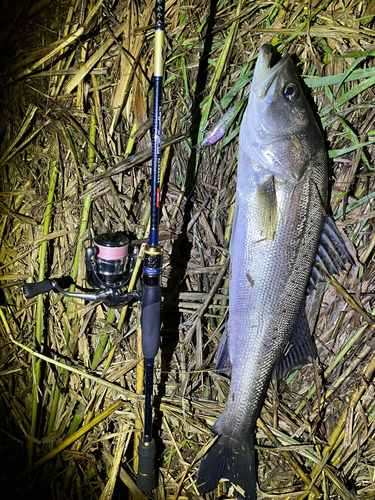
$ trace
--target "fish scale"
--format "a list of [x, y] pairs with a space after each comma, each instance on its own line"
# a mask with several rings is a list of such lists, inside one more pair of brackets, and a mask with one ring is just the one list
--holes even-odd
[[271, 47], [266, 45], [261, 48], [256, 65], [247, 108], [240, 129], [235, 213], [230, 244], [229, 319], [218, 351], [217, 370], [232, 374], [225, 409], [211, 430], [219, 436], [201, 462], [197, 482], [200, 493], [212, 492], [221, 478], [228, 478], [237, 488], [237, 496], [246, 500], [256, 500], [256, 462], [254, 446], [254, 428], [272, 373], [282, 374], [315, 354], [305, 313], [307, 286], [314, 286], [317, 272], [312, 273], [319, 249], [319, 256], [327, 267], [331, 267], [330, 258], [334, 261], [333, 270], [342, 269], [347, 252], [332, 224], [324, 233], [324, 246], [330, 249], [330, 255], [320, 246], [328, 198], [327, 193], [328, 178], [325, 145], [319, 129], [301, 88], [292, 61], [288, 55], [271, 67]]

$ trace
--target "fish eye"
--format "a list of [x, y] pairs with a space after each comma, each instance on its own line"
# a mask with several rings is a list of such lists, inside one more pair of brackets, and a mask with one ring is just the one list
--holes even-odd
[[283, 92], [285, 98], [286, 98], [291, 101], [292, 101], [296, 100], [299, 96], [299, 89], [297, 85], [293, 83], [290, 83], [286, 85]]

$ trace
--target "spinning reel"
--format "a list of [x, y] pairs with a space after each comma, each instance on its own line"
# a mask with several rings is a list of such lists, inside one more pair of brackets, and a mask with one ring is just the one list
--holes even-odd
[[55, 280], [46, 280], [35, 283], [25, 283], [21, 289], [28, 300], [40, 294], [53, 290], [68, 297], [82, 299], [88, 301], [102, 301], [110, 307], [115, 307], [123, 303], [128, 301], [132, 298], [141, 299], [141, 292], [134, 291], [126, 292], [124, 288], [130, 280], [138, 253], [138, 248], [134, 247], [131, 256], [128, 255], [129, 243], [129, 239], [122, 232], [108, 233], [101, 234], [94, 238], [94, 245], [86, 248], [85, 255], [85, 263], [88, 283], [98, 290], [89, 293], [83, 292], [67, 292], [60, 287]]

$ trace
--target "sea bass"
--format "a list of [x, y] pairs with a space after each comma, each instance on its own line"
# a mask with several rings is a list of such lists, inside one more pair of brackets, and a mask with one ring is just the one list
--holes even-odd
[[318, 262], [331, 273], [343, 268], [346, 251], [334, 223], [326, 218], [328, 174], [324, 141], [301, 87], [291, 58], [287, 55], [271, 67], [271, 47], [265, 44], [260, 50], [254, 73], [249, 100], [240, 129], [235, 213], [230, 244], [229, 319], [219, 347], [217, 362], [217, 371], [231, 370], [231, 381], [225, 409], [212, 430], [219, 436], [200, 463], [197, 482], [200, 493], [207, 493], [215, 488], [221, 478], [227, 478], [243, 492], [240, 498], [256, 500], [256, 463], [254, 445], [254, 428], [273, 370], [282, 376], [294, 366], [302, 364], [315, 354], [305, 313], [306, 289], [313, 285], [319, 274], [315, 266]]

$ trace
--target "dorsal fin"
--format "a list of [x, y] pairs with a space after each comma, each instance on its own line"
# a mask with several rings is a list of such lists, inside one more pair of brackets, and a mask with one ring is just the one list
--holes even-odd
[[[307, 295], [310, 295], [315, 288], [318, 282], [325, 281], [325, 276], [317, 269], [317, 263], [329, 274], [338, 274], [341, 270], [345, 270], [345, 263], [353, 263], [339, 232], [332, 218], [327, 217], [325, 221], [317, 253], [314, 266], [311, 273], [309, 283], [307, 289]], [[307, 362], [310, 358], [315, 357], [315, 348], [311, 338], [309, 325], [306, 317], [305, 306], [303, 306], [300, 316], [287, 346], [284, 354], [274, 369], [274, 374], [278, 380], [283, 377], [294, 368], [302, 365]]]
[[345, 270], [345, 264], [348, 262], [354, 264], [348, 252], [334, 221], [331, 217], [327, 217], [324, 223], [323, 228], [314, 266], [312, 271], [307, 289], [307, 295], [316, 287], [316, 284], [320, 281], [325, 281], [325, 277], [320, 273], [316, 266], [318, 264], [324, 268], [328, 274], [339, 274], [340, 270]]
[[291, 336], [291, 338], [287, 345], [284, 354], [274, 368], [274, 375], [278, 381], [279, 380], [284, 377], [293, 369], [303, 365], [309, 361], [309, 358], [314, 358], [316, 355], [315, 347], [311, 338], [310, 331], [305, 311], [305, 306], [303, 306], [299, 318]]

